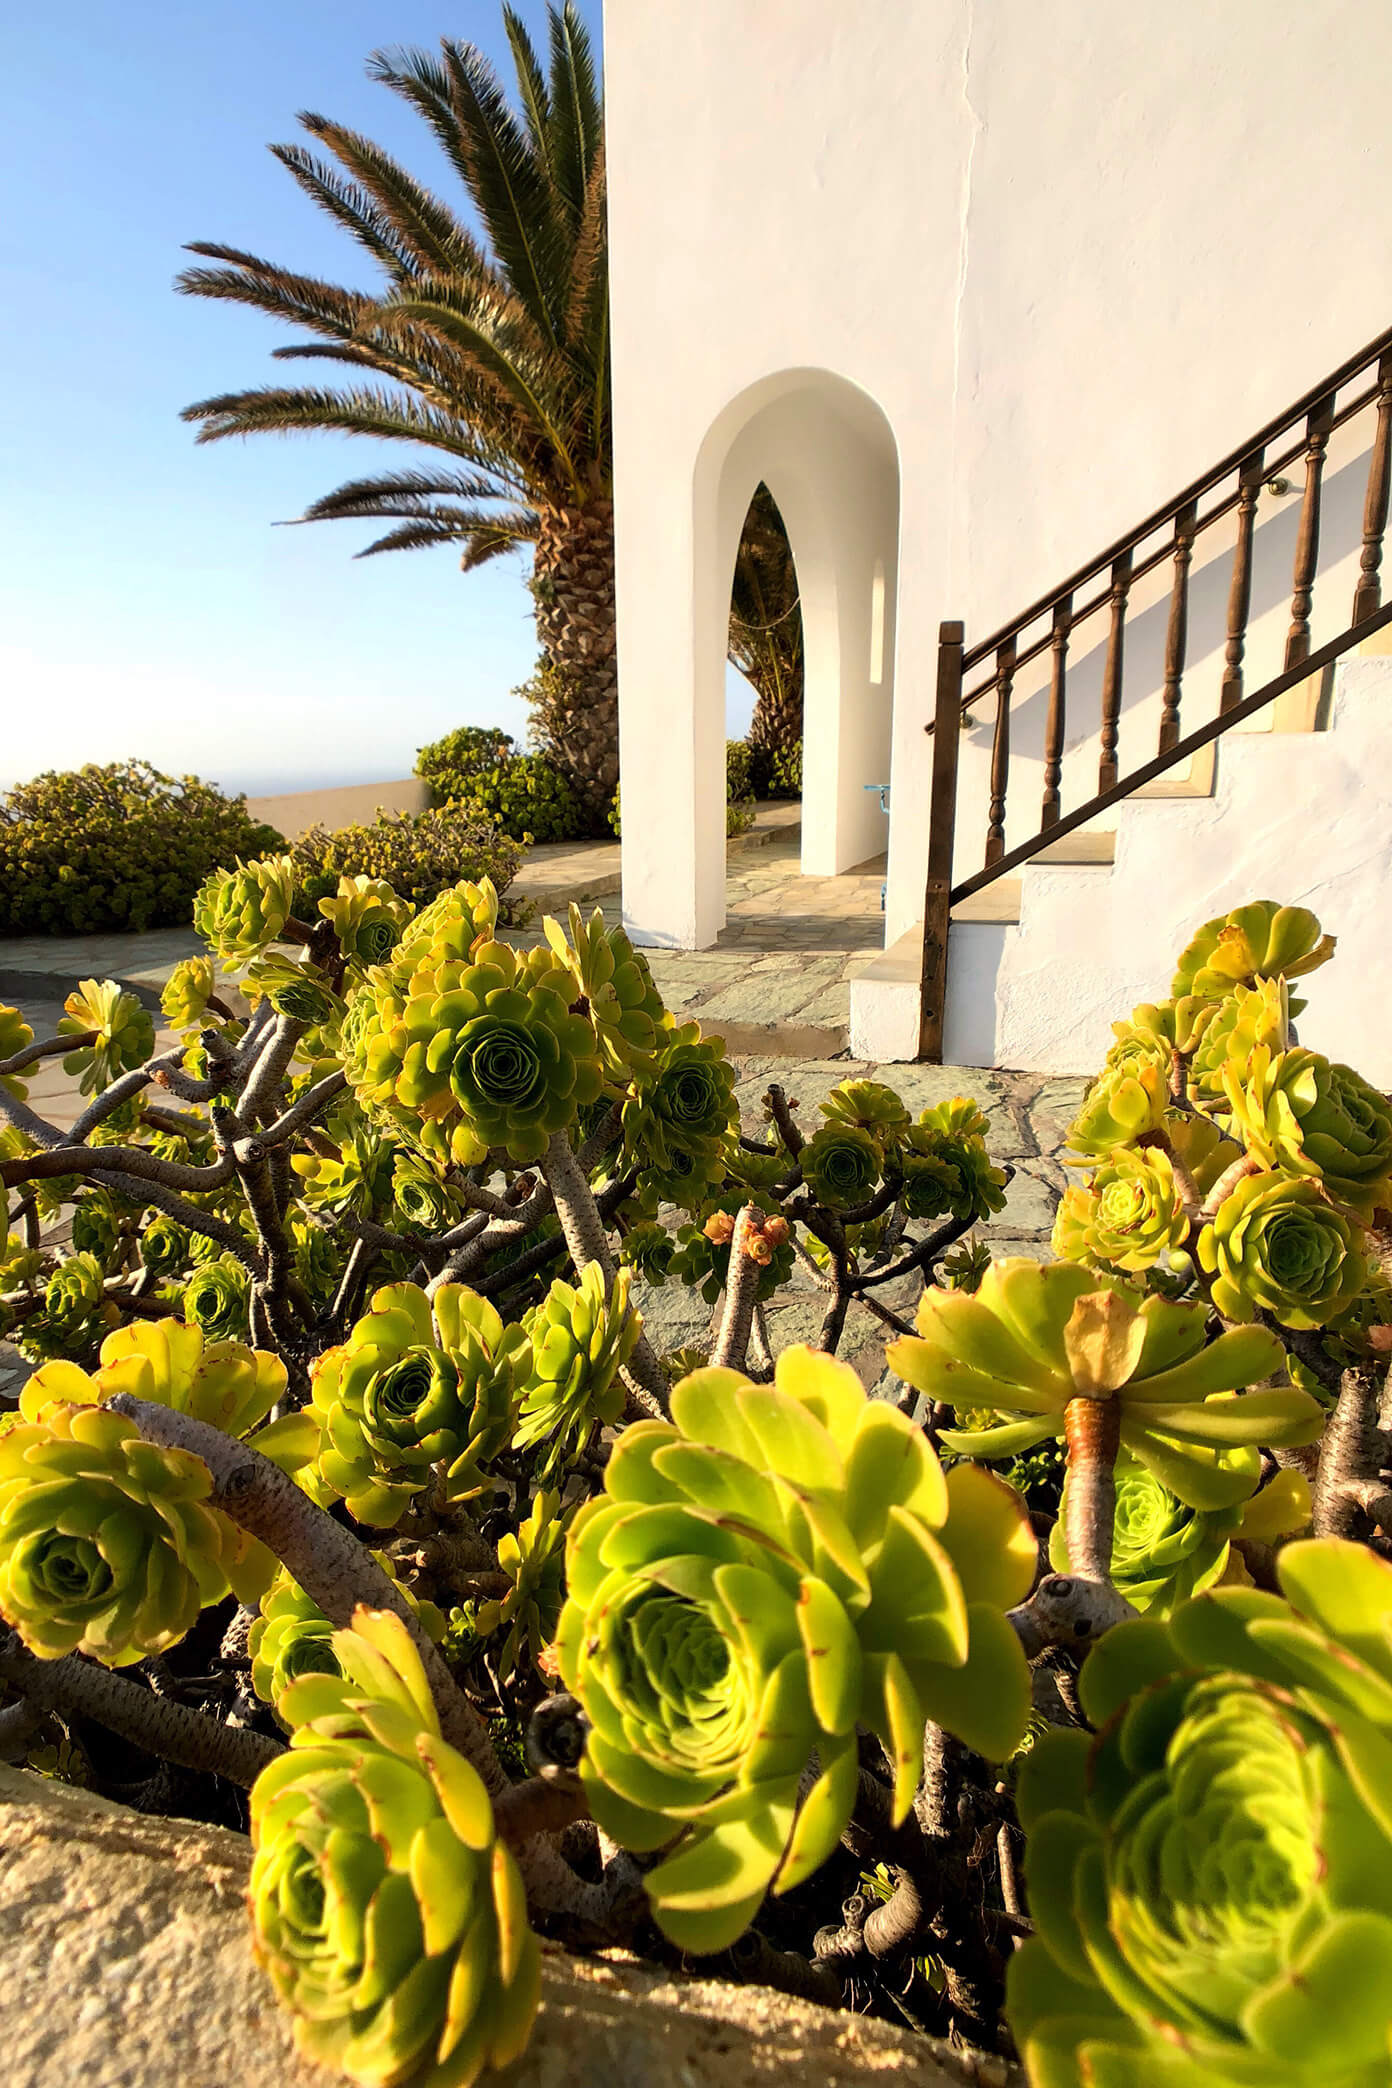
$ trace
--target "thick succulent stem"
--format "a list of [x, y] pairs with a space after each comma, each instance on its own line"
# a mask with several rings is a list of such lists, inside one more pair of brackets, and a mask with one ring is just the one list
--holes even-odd
[[[591, 1261], [599, 1264], [608, 1286], [612, 1286], [616, 1271], [604, 1223], [589, 1184], [565, 1135], [553, 1134], [541, 1165], [577, 1276]], [[646, 1333], [640, 1333], [625, 1374], [657, 1403], [664, 1416], [669, 1410], [669, 1385]]]
[[186, 1450], [204, 1461], [213, 1479], [212, 1504], [267, 1545], [305, 1592], [337, 1626], [348, 1626], [358, 1605], [393, 1611], [406, 1624], [423, 1664], [446, 1739], [473, 1764], [491, 1795], [499, 1795], [508, 1785], [483, 1724], [455, 1682], [442, 1657], [398, 1585], [383, 1572], [362, 1542], [304, 1495], [285, 1474], [253, 1448], [190, 1416], [120, 1393], [107, 1402], [109, 1409], [131, 1418], [148, 1441]]
[[1070, 1569], [1084, 1578], [1110, 1586], [1115, 1504], [1115, 1462], [1120, 1443], [1120, 1406], [1114, 1395], [1100, 1398], [1074, 1397], [1065, 1406], [1064, 1417], [1068, 1456], [1065, 1502], [1065, 1535]]
[[811, 1961], [794, 1952], [779, 1949], [770, 1943], [756, 1930], [750, 1929], [730, 1948], [729, 1957], [741, 1981], [765, 1987], [831, 2008], [840, 2008], [843, 1999], [842, 1982], [829, 1963]]
[[1027, 1601], [1007, 1613], [1007, 1619], [1015, 1630], [1031, 1662], [1056, 1645], [1077, 1653], [1085, 1652], [1104, 1631], [1135, 1616], [1134, 1608], [1110, 1583], [1068, 1575], [1048, 1575], [1041, 1581]]
[[1392, 1525], [1392, 1492], [1379, 1481], [1383, 1450], [1378, 1424], [1380, 1393], [1377, 1373], [1370, 1365], [1360, 1364], [1344, 1370], [1338, 1402], [1322, 1441], [1313, 1492], [1312, 1519], [1316, 1537], [1360, 1537], [1367, 1518], [1387, 1532]]
[[0, 1678], [21, 1692], [30, 1705], [42, 1710], [87, 1716], [152, 1754], [192, 1770], [216, 1774], [248, 1790], [262, 1770], [283, 1751], [281, 1744], [249, 1729], [226, 1726], [206, 1714], [147, 1689], [74, 1653], [58, 1659], [40, 1659], [28, 1652], [15, 1633], [0, 1628]]
[[712, 1365], [738, 1370], [744, 1369], [760, 1277], [760, 1266], [748, 1252], [751, 1237], [757, 1230], [763, 1213], [752, 1202], [745, 1205], [737, 1216], [731, 1241], [724, 1313], [711, 1358]]

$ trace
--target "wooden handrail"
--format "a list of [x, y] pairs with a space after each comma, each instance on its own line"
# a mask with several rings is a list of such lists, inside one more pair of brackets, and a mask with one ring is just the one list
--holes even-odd
[[[1135, 547], [1175, 518], [1183, 506], [1198, 501], [1238, 470], [1253, 449], [1268, 447], [1297, 420], [1308, 415], [1321, 401], [1392, 349], [1392, 331], [1390, 327], [1257, 431], [1222, 460], [1064, 581], [990, 636], [964, 651], [963, 670], [965, 675], [1003, 643], [1046, 612], [1064, 595], [1076, 593], [1110, 567], [1120, 554]], [[1299, 448], [1286, 459], [1274, 461], [1268, 469], [1273, 473], [1300, 454]], [[1374, 394], [1370, 393], [1357, 403], [1364, 406]]]
[[[1137, 791], [1329, 666], [1353, 645], [1392, 621], [1392, 605], [1381, 607], [1381, 567], [1392, 492], [1392, 332], [1390, 327], [1170, 501], [987, 639], [967, 648], [960, 622], [941, 625], [935, 713], [931, 818], [923, 927], [920, 1010], [920, 1057], [941, 1058], [949, 925], [952, 908]], [[1317, 650], [1310, 650], [1310, 616], [1319, 565], [1323, 477], [1332, 435], [1370, 406], [1375, 409], [1356, 590], [1347, 627]], [[1291, 611], [1282, 670], [1252, 695], [1244, 694], [1245, 655], [1251, 606], [1256, 506], [1262, 486], [1298, 460], [1304, 473], [1291, 583]], [[1190, 571], [1198, 538], [1236, 511], [1218, 715], [1186, 735], [1180, 723], [1188, 633]], [[1122, 777], [1117, 762], [1128, 608], [1137, 582], [1168, 563], [1172, 568], [1164, 648], [1157, 755]], [[1108, 622], [1102, 678], [1097, 792], [1065, 816], [1062, 806], [1068, 653], [1078, 628], [1104, 611]], [[1011, 766], [1011, 699], [1019, 671], [1048, 651], [1051, 655], [1039, 828], [1010, 850], [1005, 845]], [[996, 695], [982, 868], [955, 886], [951, 881], [957, 814], [958, 742], [963, 716], [974, 701], [993, 690]], [[1341, 405], [1339, 392], [1371, 369], [1375, 380]], [[963, 693], [967, 674], [988, 660], [992, 671]]]

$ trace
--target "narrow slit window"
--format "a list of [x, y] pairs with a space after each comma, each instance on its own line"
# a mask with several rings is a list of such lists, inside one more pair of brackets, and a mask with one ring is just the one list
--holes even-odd
[[869, 679], [872, 686], [879, 686], [883, 681], [885, 620], [885, 573], [883, 561], [879, 560], [875, 565], [872, 583], [870, 630]]

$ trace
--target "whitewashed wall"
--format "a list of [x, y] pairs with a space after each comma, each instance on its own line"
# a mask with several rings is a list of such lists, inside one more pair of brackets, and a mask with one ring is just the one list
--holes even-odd
[[[956, 615], [980, 638], [1139, 519], [1392, 320], [1392, 248], [1380, 225], [1392, 178], [1392, 7], [1361, 0], [1221, 0], [1037, 0], [606, 0], [626, 914], [642, 940], [706, 944], [721, 926], [720, 747], [723, 736], [722, 638], [737, 501], [761, 474], [804, 518], [791, 529], [812, 617], [833, 615], [848, 663], [872, 612], [853, 598], [872, 578], [898, 493], [898, 591], [886, 610], [891, 657], [879, 684], [848, 673], [839, 725], [815, 692], [806, 867], [846, 867], [874, 822], [857, 829], [849, 808], [875, 774], [892, 686], [894, 817], [887, 936], [894, 938], [920, 914], [937, 623]], [[1296, 502], [1262, 501], [1253, 667], [1280, 640], [1283, 579]], [[1197, 572], [1188, 723], [1208, 714], [1216, 691], [1225, 574]], [[1088, 666], [1079, 660], [1065, 796], [1089, 791]], [[1330, 549], [1354, 543], [1362, 483], [1355, 466], [1331, 473]], [[964, 746], [964, 803], [983, 800], [990, 706]], [[1136, 696], [1164, 625], [1157, 603], [1132, 647]], [[1017, 746], [1037, 751], [1042, 707], [1022, 680]], [[1038, 802], [1037, 768], [1014, 779], [1019, 833]], [[1149, 748], [1154, 723], [1137, 711], [1125, 723], [1122, 754]], [[1317, 604], [1317, 618], [1339, 621], [1343, 583]]]

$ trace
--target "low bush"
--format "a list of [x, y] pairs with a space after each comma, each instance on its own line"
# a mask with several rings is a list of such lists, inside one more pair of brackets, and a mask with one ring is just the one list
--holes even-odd
[[237, 858], [264, 853], [283, 845], [276, 830], [250, 819], [243, 796], [231, 796], [191, 775], [174, 779], [142, 761], [125, 761], [64, 772], [50, 771], [0, 797], [0, 932], [11, 934], [135, 931], [189, 922], [194, 894], [212, 870]]
[[461, 727], [419, 750], [415, 773], [429, 784], [436, 807], [452, 803], [489, 822], [516, 841], [557, 842], [585, 838], [590, 830], [581, 802], [561, 768], [545, 754], [518, 752], [514, 738], [496, 728]]
[[349, 826], [331, 832], [318, 826], [300, 837], [290, 850], [298, 886], [313, 903], [336, 892], [340, 878], [364, 876], [390, 884], [397, 893], [419, 907], [461, 880], [476, 882], [487, 876], [500, 894], [512, 883], [522, 852], [519, 843], [471, 804], [451, 803], [416, 814], [386, 815], [371, 824]]
[[516, 757], [518, 750], [515, 739], [500, 728], [461, 726], [419, 750], [415, 770], [416, 775], [429, 784], [438, 804], [466, 795], [470, 782], [481, 773], [494, 769]]

